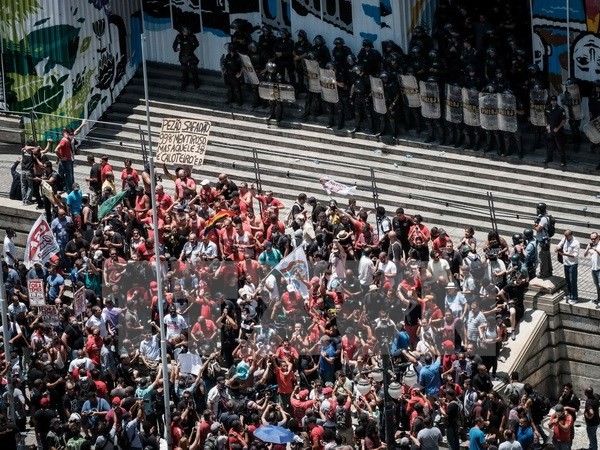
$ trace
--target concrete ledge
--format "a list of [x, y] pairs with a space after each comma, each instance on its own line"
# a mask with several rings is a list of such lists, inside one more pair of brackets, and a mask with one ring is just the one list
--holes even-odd
[[565, 296], [564, 291], [565, 281], [563, 277], [553, 276], [545, 279], [535, 278], [530, 281], [529, 288], [525, 295], [525, 307], [528, 308], [538, 309], [552, 316], [557, 315], [560, 311], [560, 302]]

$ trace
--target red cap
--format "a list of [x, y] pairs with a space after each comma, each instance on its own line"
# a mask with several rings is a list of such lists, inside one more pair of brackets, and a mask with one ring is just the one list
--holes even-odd
[[303, 400], [307, 398], [309, 394], [309, 391], [307, 390], [301, 390], [298, 394], [299, 398]]
[[325, 387], [327, 388], [324, 388], [322, 392], [324, 394], [322, 395], [327, 395], [332, 394], [333, 390], [333, 389], [329, 387]]
[[442, 345], [445, 347], [453, 347], [454, 345], [454, 343], [453, 342], [449, 340], [446, 340], [442, 342]]
[[158, 285], [156, 281], [152, 281], [150, 284], [150, 289], [154, 291], [157, 291], [158, 289]]
[[117, 396], [115, 396], [112, 400], [112, 404], [119, 404], [120, 406], [121, 402], [121, 399]]
[[50, 399], [46, 397], [45, 397], [40, 400], [40, 405], [43, 406], [48, 406], [50, 403]]

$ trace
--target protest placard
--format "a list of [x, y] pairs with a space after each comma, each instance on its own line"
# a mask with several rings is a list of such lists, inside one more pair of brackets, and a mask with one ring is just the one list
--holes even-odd
[[199, 166], [203, 164], [211, 126], [211, 122], [209, 121], [175, 118], [165, 118], [163, 120], [160, 137], [160, 141], [158, 145], [156, 159], [162, 163], [171, 164], [175, 166]]
[[28, 281], [28, 290], [29, 302], [30, 306], [35, 307], [43, 306], [46, 304], [45, 300], [45, 296], [43, 286], [43, 280], [39, 279], [32, 279]]
[[40, 312], [44, 323], [51, 325], [60, 325], [60, 316], [59, 311], [57, 306], [49, 305], [46, 305], [38, 307]]
[[73, 307], [75, 316], [79, 316], [85, 312], [86, 308], [85, 292], [85, 288], [81, 287], [79, 290], [74, 293], [73, 298]]

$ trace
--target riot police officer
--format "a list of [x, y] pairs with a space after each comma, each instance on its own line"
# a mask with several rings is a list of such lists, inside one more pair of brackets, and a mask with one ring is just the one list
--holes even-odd
[[349, 100], [349, 93], [350, 89], [349, 82], [349, 76], [347, 70], [340, 70], [335, 62], [331, 62], [326, 65], [327, 69], [333, 70], [335, 74], [339, 100], [337, 104], [326, 102], [328, 115], [328, 123], [327, 128], [333, 128], [335, 121], [335, 114], [337, 113], [338, 118], [337, 123], [337, 129], [340, 130], [344, 128], [345, 120], [350, 117]]
[[290, 84], [295, 85], [295, 68], [293, 56], [294, 43], [288, 30], [284, 28], [285, 29], [280, 30], [278, 38], [276, 39], [275, 50], [275, 62], [278, 70], [284, 80], [286, 79], [285, 74], [286, 70]]
[[580, 125], [581, 127], [581, 119], [575, 119], [576, 115], [575, 108], [580, 108], [581, 99], [573, 96], [569, 90], [569, 86], [577, 86], [576, 79], [572, 78], [568, 78], [565, 82], [565, 88], [563, 96], [563, 104], [565, 109], [568, 114], [568, 121], [572, 137], [572, 143], [574, 144], [573, 151], [578, 152], [580, 148], [582, 139]]
[[[300, 118], [301, 119], [308, 119], [311, 113], [315, 118], [321, 114], [322, 110], [322, 106], [321, 97], [320, 93], [312, 92], [309, 89], [306, 94], [305, 100], [304, 111]], [[311, 49], [308, 53], [304, 59], [310, 61], [316, 61], [316, 56], [315, 52]]]
[[181, 89], [184, 91], [189, 84], [190, 74], [195, 88], [197, 89], [200, 85], [198, 77], [198, 73], [197, 66], [199, 61], [195, 54], [195, 50], [199, 47], [199, 43], [195, 35], [190, 33], [189, 28], [183, 27], [181, 32], [176, 37], [173, 43], [173, 52], [179, 52], [179, 59], [182, 69], [182, 80]]
[[423, 26], [420, 25], [415, 27], [414, 31], [409, 44], [409, 51], [418, 46], [424, 54], [428, 54], [434, 45], [432, 37], [427, 34]]
[[484, 64], [484, 73], [485, 79], [488, 83], [493, 81], [497, 69], [502, 69], [503, 65], [501, 61], [495, 48], [491, 47], [486, 50], [486, 56]]
[[[497, 152], [500, 156], [504, 154], [503, 146], [503, 142], [501, 141], [500, 130], [484, 130], [486, 142], [483, 151], [484, 153], [491, 152], [495, 147]], [[496, 93], [496, 88], [493, 83], [489, 83], [483, 90], [482, 92], [491, 94]]]
[[468, 38], [463, 40], [463, 47], [460, 54], [460, 60], [462, 67], [470, 67], [468, 66], [476, 67], [479, 58], [477, 51], [473, 46], [471, 40]]
[[[424, 118], [428, 133], [428, 135], [424, 141], [426, 143], [430, 143], [436, 140], [438, 140], [441, 146], [446, 144], [446, 129], [444, 125], [444, 122], [440, 114], [440, 118], [432, 118], [424, 117]], [[438, 85], [438, 91], [439, 97], [437, 98], [438, 106], [441, 110], [442, 101], [441, 88], [440, 83], [437, 77], [433, 76], [429, 76], [426, 83], [433, 83]], [[421, 93], [422, 99], [423, 97], [423, 93]]]
[[[514, 140], [517, 147], [519, 160], [523, 158], [522, 140], [522, 136], [520, 130], [520, 122], [522, 122], [524, 115], [524, 110], [522, 102], [516, 99], [516, 108], [515, 113], [517, 126], [515, 132], [505, 131], [501, 131], [504, 143], [504, 151], [500, 156], [506, 156], [510, 154], [510, 150], [512, 141]], [[508, 95], [513, 95], [513, 92], [509, 89], [503, 90], [503, 94]]]
[[557, 100], [557, 96], [554, 95], [550, 97], [550, 103], [545, 110], [545, 114], [547, 122], [546, 129], [547, 133], [547, 149], [545, 163], [551, 162], [553, 159], [554, 150], [557, 149], [561, 158], [561, 167], [566, 166], [565, 138], [564, 133], [564, 125], [566, 121], [566, 114], [563, 108], [558, 105]]
[[382, 58], [380, 52], [374, 49], [372, 41], [368, 39], [364, 39], [362, 43], [362, 47], [357, 55], [357, 59], [358, 63], [362, 65], [365, 73], [369, 76], [376, 76], [380, 73], [381, 69]]
[[[283, 113], [283, 102], [279, 99], [269, 100], [269, 110], [270, 114], [266, 120], [269, 121], [275, 119], [278, 126], [281, 121]], [[266, 65], [266, 81], [279, 84], [284, 82], [281, 72], [277, 70], [277, 65], [273, 62], [268, 62]]]
[[[392, 55], [395, 55], [399, 65], [403, 66], [407, 57], [402, 48], [392, 40], [387, 40], [382, 42], [382, 51], [383, 49], [382, 55], [385, 60]], [[384, 70], [388, 71], [389, 67], [384, 67]]]
[[[546, 128], [543, 122], [544, 115], [541, 114], [545, 109], [542, 102], [535, 101], [539, 96], [539, 99], [543, 99], [547, 94], [540, 83], [535, 83], [529, 94], [530, 100], [529, 115], [534, 137], [531, 149], [533, 151], [541, 147], [542, 143], [542, 137], [546, 133]], [[533, 120], [534, 118], [539, 116], [540, 119]], [[531, 109], [535, 107], [535, 110]]]
[[429, 53], [427, 62], [426, 71], [426, 75], [428, 78], [432, 76], [435, 77], [440, 85], [444, 84], [446, 77], [446, 70], [445, 61], [440, 57], [437, 49], [432, 49]]
[[[266, 70], [267, 58], [258, 50], [258, 46], [256, 42], [252, 41], [248, 46], [248, 56], [253, 66], [255, 72], [259, 79], [263, 81]], [[259, 96], [258, 89], [258, 85], [254, 85], [256, 86], [252, 86], [253, 98], [252, 109], [256, 108], [261, 105], [261, 100]], [[264, 107], [266, 107], [266, 103], [264, 103]]]
[[386, 113], [382, 114], [374, 113], [379, 120], [379, 130], [376, 136], [382, 136], [385, 132], [386, 126], [386, 122], [389, 124], [391, 135], [394, 140], [397, 138], [397, 120], [399, 108], [398, 109], [400, 98], [400, 91], [397, 78], [391, 77], [389, 73], [383, 71], [380, 75], [383, 85], [386, 108]]
[[296, 94], [299, 94], [305, 90], [305, 77], [303, 61], [310, 49], [310, 44], [307, 38], [307, 33], [303, 30], [299, 30], [297, 33], [297, 40], [294, 44], [293, 49], [293, 58], [295, 66], [296, 78], [296, 86], [295, 84]]
[[233, 31], [232, 37], [232, 41], [238, 53], [243, 53], [247, 51], [248, 46], [252, 40], [252, 36], [253, 28], [252, 24], [245, 19], [237, 18], [231, 24], [231, 28]]
[[332, 60], [335, 64], [337, 70], [343, 71], [347, 70], [347, 60], [348, 56], [352, 54], [352, 52], [349, 47], [345, 45], [345, 41], [340, 37], [336, 37], [333, 42], [334, 46], [332, 50]]
[[329, 50], [326, 44], [324, 39], [322, 35], [317, 35], [313, 40], [313, 44], [310, 50], [314, 53], [315, 59], [318, 63], [320, 68], [325, 68], [326, 64], [331, 61], [331, 58]]
[[274, 51], [276, 43], [276, 38], [270, 26], [263, 26], [259, 37], [258, 44], [259, 49], [262, 53], [266, 55], [269, 60], [270, 61], [274, 59]]
[[421, 47], [417, 46], [411, 49], [409, 54], [409, 58], [407, 68], [407, 72], [409, 69], [418, 81], [424, 81], [427, 79], [426, 72], [426, 67], [423, 55], [423, 51]]
[[371, 119], [370, 94], [370, 81], [368, 75], [366, 74], [362, 65], [356, 64], [353, 69], [353, 72], [355, 76], [350, 92], [350, 102], [354, 105], [355, 113], [355, 128], [350, 132], [353, 133], [359, 132], [363, 129], [361, 127], [365, 119]]
[[497, 68], [495, 72], [495, 77], [491, 82], [495, 87], [496, 92], [503, 92], [507, 90], [510, 90], [510, 86], [509, 82], [505, 76], [503, 69]]
[[[463, 131], [467, 142], [465, 149], [471, 149], [476, 151], [480, 149], [481, 137], [480, 128], [475, 126], [469, 125], [465, 123]], [[481, 88], [482, 83], [480, 78], [476, 74], [475, 68], [472, 64], [466, 67], [466, 75], [463, 79], [462, 84], [463, 88], [475, 90], [478, 92]]]
[[231, 104], [237, 96], [237, 105], [239, 106], [243, 105], [243, 99], [241, 86], [242, 76], [242, 63], [239, 54], [237, 53], [233, 44], [227, 43], [225, 46], [227, 53], [222, 57], [221, 64], [222, 72], [227, 89], [227, 104]]

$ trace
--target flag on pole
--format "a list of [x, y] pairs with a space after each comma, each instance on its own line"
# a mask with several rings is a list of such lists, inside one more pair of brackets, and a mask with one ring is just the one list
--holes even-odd
[[110, 197], [106, 200], [99, 206], [98, 213], [98, 219], [99, 221], [111, 211], [118, 204], [122, 201], [124, 197], [128, 194], [129, 190], [127, 189], [120, 193]]
[[45, 214], [41, 214], [40, 216], [34, 224], [28, 236], [24, 258], [24, 264], [29, 268], [36, 262], [43, 264], [47, 263], [51, 257], [60, 252], [60, 249], [50, 226], [45, 218]]
[[307, 258], [303, 247], [298, 247], [279, 262], [273, 269], [281, 273], [287, 282], [295, 291], [301, 294], [304, 299], [308, 298], [309, 294], [308, 286], [298, 279], [298, 272], [305, 279], [307, 280], [309, 275]]
[[349, 186], [345, 185], [327, 177], [322, 177], [320, 181], [324, 190], [325, 190], [328, 196], [334, 193], [342, 195], [354, 195], [356, 191], [357, 187], [355, 186]]

